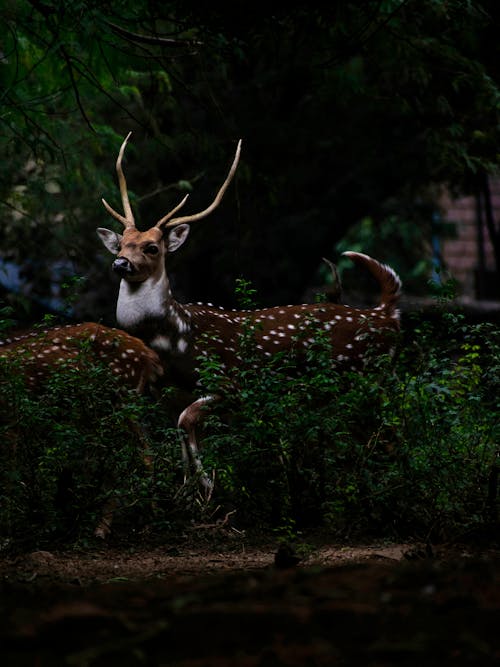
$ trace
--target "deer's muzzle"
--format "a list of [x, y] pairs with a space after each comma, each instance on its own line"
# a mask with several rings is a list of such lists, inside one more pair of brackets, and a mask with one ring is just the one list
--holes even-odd
[[133, 268], [129, 260], [123, 257], [119, 257], [115, 259], [112, 265], [112, 270], [120, 276], [122, 277], [130, 274], [133, 272]]

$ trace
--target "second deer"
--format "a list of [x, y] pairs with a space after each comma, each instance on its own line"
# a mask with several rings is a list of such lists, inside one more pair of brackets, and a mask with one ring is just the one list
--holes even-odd
[[[187, 388], [195, 389], [198, 376], [198, 358], [216, 353], [225, 369], [240, 363], [239, 344], [244, 328], [250, 321], [255, 327], [255, 345], [264, 358], [292, 347], [305, 349], [315, 341], [307, 335], [312, 322], [330, 335], [332, 360], [339, 368], [360, 369], [372, 354], [388, 352], [394, 343], [394, 333], [399, 330], [399, 313], [397, 306], [402, 283], [393, 269], [364, 254], [353, 252], [343, 254], [369, 271], [379, 283], [381, 291], [380, 303], [374, 308], [362, 309], [339, 304], [325, 303], [282, 306], [250, 311], [232, 311], [204, 304], [180, 304], [172, 295], [167, 270], [170, 254], [179, 249], [185, 241], [190, 230], [189, 223], [205, 218], [218, 206], [236, 171], [241, 149], [240, 139], [229, 173], [211, 204], [200, 212], [174, 218], [187, 197], [146, 231], [137, 230], [121, 162], [130, 133], [120, 147], [116, 166], [124, 214], [117, 213], [104, 199], [103, 204], [109, 213], [123, 225], [123, 234], [102, 227], [96, 231], [107, 249], [117, 256], [112, 265], [113, 270], [121, 279], [116, 313], [118, 325], [143, 340], [159, 354], [172, 379]], [[180, 414], [178, 425], [187, 432], [187, 447], [183, 444], [183, 457], [201, 471], [195, 428], [203, 407], [217, 398], [208, 394], [196, 400]], [[208, 489], [211, 483], [205, 476], [201, 481]]]
[[[30, 392], [35, 395], [42, 394], [56, 372], [64, 380], [65, 374], [80, 371], [89, 365], [99, 364], [109, 369], [110, 375], [118, 380], [118, 388], [124, 387], [142, 394], [163, 375], [163, 368], [156, 353], [145, 345], [143, 341], [117, 329], [94, 323], [84, 323], [75, 325], [57, 326], [44, 330], [38, 329], [0, 341], [0, 369], [8, 382], [12, 382], [12, 374], [19, 375]], [[9, 443], [10, 455], [16, 465], [18, 431], [15, 414], [3, 395], [0, 406], [6, 418], [4, 434], [5, 441]], [[103, 538], [109, 533], [116, 502], [111, 500], [106, 503], [95, 531], [95, 536]], [[141, 431], [131, 422], [130, 426], [138, 435], [142, 445], [146, 447]], [[146, 466], [150, 466], [149, 456], [144, 452], [143, 459]]]

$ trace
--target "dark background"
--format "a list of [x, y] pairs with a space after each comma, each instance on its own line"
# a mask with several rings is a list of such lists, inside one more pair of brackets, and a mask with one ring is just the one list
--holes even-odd
[[[124, 165], [139, 228], [150, 226], [192, 189], [186, 213], [205, 208], [223, 181], [239, 137], [243, 139], [242, 159], [236, 177], [217, 212], [195, 225], [191, 237], [169, 266], [175, 294], [182, 300], [207, 301], [233, 307], [235, 279], [242, 276], [254, 283], [261, 305], [298, 302], [312, 285], [323, 285], [329, 274], [320, 257], [338, 260], [337, 242], [372, 254], [401, 272], [407, 291], [426, 295], [430, 273], [431, 225], [443, 184], [455, 192], [476, 193], [482, 189], [485, 174], [494, 174], [498, 165], [500, 64], [497, 2], [408, 0], [317, 3], [287, 2], [250, 3], [125, 1], [109, 3], [23, 0], [3, 3], [0, 78], [0, 147], [0, 244], [2, 260], [21, 268], [16, 289], [3, 273], [4, 298], [27, 317], [34, 317], [33, 297], [46, 309], [49, 293], [56, 294], [49, 306], [81, 318], [112, 322], [117, 285], [109, 270], [111, 258], [96, 239], [95, 227], [116, 225], [101, 207], [101, 196], [120, 208], [114, 165], [123, 136], [133, 130]], [[368, 239], [357, 231], [363, 219], [371, 224]], [[354, 272], [349, 280], [359, 287], [360, 275]]]

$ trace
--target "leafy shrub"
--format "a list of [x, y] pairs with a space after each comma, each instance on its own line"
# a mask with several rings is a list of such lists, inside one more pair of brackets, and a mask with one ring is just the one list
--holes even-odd
[[[210, 508], [233, 506], [238, 525], [289, 537], [299, 531], [321, 526], [333, 536], [448, 538], [499, 519], [496, 492], [500, 435], [500, 331], [491, 325], [467, 325], [461, 317], [450, 315], [443, 309], [439, 320], [417, 322], [394, 357], [375, 357], [365, 372], [339, 372], [332, 363], [328, 338], [311, 320], [306, 336], [315, 341], [302, 356], [295, 350], [264, 359], [255, 344], [256, 325], [249, 320], [240, 339], [241, 364], [227, 372], [215, 355], [200, 360], [203, 391], [223, 394], [223, 400], [208, 410], [202, 431], [204, 468], [215, 470], [215, 490]], [[88, 359], [82, 347], [80, 369], [62, 367], [54, 372], [41, 394], [30, 393], [13, 363], [0, 363], [0, 431], [2, 454], [0, 477], [0, 529], [2, 545], [40, 547], [58, 542], [86, 542], [92, 535], [108, 499], [117, 500], [112, 533], [130, 540], [137, 536], [170, 534], [201, 517], [195, 482], [182, 483], [179, 437], [170, 417], [178, 412], [173, 388], [157, 401], [123, 390], [104, 368]], [[243, 308], [253, 306], [254, 292], [243, 280], [238, 287]], [[151, 457], [150, 468], [143, 463], [144, 446]]]
[[[0, 431], [2, 454], [2, 469], [0, 473], [0, 529], [3, 545], [37, 547], [58, 541], [71, 542], [88, 540], [92, 535], [108, 503], [117, 506], [113, 516], [113, 531], [119, 535], [120, 524], [130, 536], [130, 527], [137, 531], [154, 516], [159, 524], [164, 525], [171, 519], [179, 448], [177, 434], [150, 399], [124, 389], [106, 366], [97, 364], [82, 344], [77, 369], [74, 363], [55, 368], [42, 388], [35, 392], [26, 387], [22, 370], [22, 358], [15, 361], [0, 359]], [[144, 465], [144, 451], [150, 454], [151, 466]]]
[[488, 486], [499, 456], [500, 337], [498, 329], [489, 325], [469, 326], [459, 317], [444, 314], [437, 328], [422, 324], [393, 360], [386, 355], [373, 360], [366, 372], [338, 372], [332, 362], [327, 337], [311, 323], [316, 342], [301, 359], [293, 350], [264, 360], [254, 343], [255, 326], [249, 321], [240, 343], [243, 362], [228, 375], [219, 368], [218, 358], [201, 359], [203, 385], [211, 391], [236, 387], [206, 419], [204, 455], [205, 465], [216, 468], [219, 497], [235, 504], [241, 522], [249, 526], [274, 527], [278, 532], [323, 525], [338, 535], [410, 536], [444, 538], [495, 518], [496, 509]]

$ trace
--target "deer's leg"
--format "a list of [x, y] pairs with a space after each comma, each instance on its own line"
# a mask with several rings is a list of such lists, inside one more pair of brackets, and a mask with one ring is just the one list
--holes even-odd
[[[120, 502], [115, 498], [111, 496], [104, 504], [98, 524], [94, 531], [95, 537], [106, 539], [111, 532], [111, 528], [115, 512], [120, 508]], [[138, 440], [142, 460], [147, 474], [151, 475], [153, 471], [153, 461], [149, 452], [149, 441], [144, 427], [133, 420], [128, 420], [128, 426]], [[112, 475], [110, 480], [106, 484], [107, 489], [112, 488], [116, 482], [116, 478]], [[154, 508], [154, 501], [152, 505]]]
[[188, 406], [180, 415], [178, 421], [178, 427], [183, 431], [182, 442], [182, 458], [187, 471], [192, 467], [199, 476], [199, 480], [205, 495], [209, 498], [213, 489], [213, 480], [204, 472], [200, 457], [198, 444], [196, 434], [196, 427], [203, 419], [206, 406], [215, 401], [220, 400], [220, 397], [213, 395], [209, 395], [198, 399]]
[[99, 538], [104, 539], [109, 535], [111, 531], [111, 527], [114, 513], [118, 506], [118, 502], [115, 498], [111, 498], [106, 502], [104, 507], [98, 524], [94, 531], [94, 535]]

